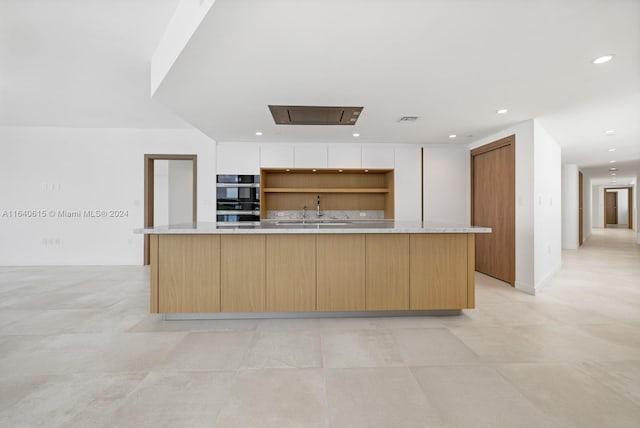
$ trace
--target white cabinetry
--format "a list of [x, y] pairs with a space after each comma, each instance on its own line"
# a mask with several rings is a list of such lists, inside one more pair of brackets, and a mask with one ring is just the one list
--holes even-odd
[[358, 169], [362, 167], [361, 157], [362, 155], [361, 144], [333, 144], [328, 146], [328, 168], [351, 168]]
[[395, 220], [402, 221], [420, 221], [422, 208], [422, 165], [421, 147], [399, 147], [395, 149]]
[[310, 144], [306, 145], [296, 145], [294, 152], [294, 164], [295, 168], [327, 168], [327, 145], [323, 144]]
[[395, 164], [394, 159], [394, 149], [391, 147], [377, 147], [374, 145], [367, 145], [362, 147], [362, 168], [394, 168]]
[[235, 174], [258, 175], [260, 172], [260, 147], [256, 144], [230, 143], [217, 143], [216, 163], [217, 165], [216, 174]]
[[294, 168], [294, 146], [290, 145], [274, 144], [262, 144], [260, 148], [260, 167], [265, 168]]

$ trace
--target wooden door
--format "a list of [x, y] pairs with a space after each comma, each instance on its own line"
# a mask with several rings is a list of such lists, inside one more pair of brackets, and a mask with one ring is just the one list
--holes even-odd
[[605, 189], [605, 227], [609, 224], [618, 224], [617, 199], [617, 192], [607, 192]]
[[515, 285], [515, 136], [511, 136], [472, 150], [471, 155], [471, 177], [472, 181], [471, 196], [472, 213], [471, 218], [472, 225], [477, 226], [492, 227], [492, 234], [477, 234], [475, 242], [475, 266], [477, 271]]
[[583, 173], [579, 171], [579, 187], [578, 191], [579, 205], [579, 220], [578, 224], [579, 230], [579, 245], [581, 246], [583, 243]]

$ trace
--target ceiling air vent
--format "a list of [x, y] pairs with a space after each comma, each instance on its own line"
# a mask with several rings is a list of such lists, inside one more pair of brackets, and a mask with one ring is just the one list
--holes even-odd
[[295, 125], [355, 125], [364, 107], [343, 107], [321, 106], [292, 106], [268, 105], [269, 108], [276, 124]]
[[400, 118], [399, 122], [405, 123], [410, 122], [415, 122], [417, 121], [419, 117], [417, 116], [404, 116]]

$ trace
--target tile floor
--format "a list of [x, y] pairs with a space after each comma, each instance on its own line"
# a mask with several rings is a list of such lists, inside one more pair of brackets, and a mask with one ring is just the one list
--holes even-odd
[[640, 250], [630, 230], [597, 230], [582, 249], [563, 253], [563, 269], [538, 297], [528, 296], [484, 275], [477, 275], [477, 308], [452, 317], [429, 317], [171, 321], [147, 314], [148, 272], [144, 267], [56, 267], [0, 268], [0, 427], [288, 427], [640, 427]]

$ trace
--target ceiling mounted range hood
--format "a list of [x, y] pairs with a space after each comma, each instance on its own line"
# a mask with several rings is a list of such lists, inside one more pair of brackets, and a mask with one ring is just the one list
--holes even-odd
[[276, 124], [289, 125], [355, 125], [364, 107], [345, 107], [323, 106], [293, 106], [269, 105], [269, 108]]

